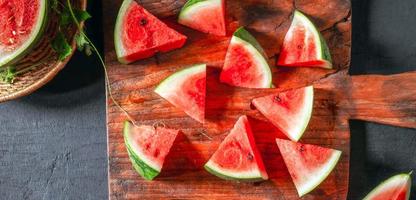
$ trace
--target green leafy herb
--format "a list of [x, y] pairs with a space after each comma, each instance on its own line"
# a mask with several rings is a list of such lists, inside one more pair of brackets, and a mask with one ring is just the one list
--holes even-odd
[[83, 52], [88, 56], [89, 56], [93, 53], [91, 51], [91, 47], [85, 35], [79, 33], [75, 35], [75, 39], [77, 47], [78, 50]]
[[64, 34], [62, 32], [58, 32], [54, 39], [52, 40], [51, 45], [51, 46], [54, 50], [54, 51], [58, 53], [58, 59], [62, 61], [63, 60], [64, 60], [69, 56], [71, 55], [72, 49], [68, 42], [67, 41]]
[[91, 18], [91, 16], [87, 11], [83, 10], [73, 9], [73, 11], [74, 15], [78, 22], [84, 21], [90, 18]]
[[16, 75], [16, 70], [14, 66], [9, 66], [4, 69], [4, 70], [0, 72], [0, 81], [3, 82], [8, 83], [10, 84], [14, 82]]

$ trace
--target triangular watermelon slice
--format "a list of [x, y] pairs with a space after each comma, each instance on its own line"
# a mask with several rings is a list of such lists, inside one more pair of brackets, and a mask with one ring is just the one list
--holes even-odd
[[205, 114], [205, 107], [206, 85], [206, 64], [198, 64], [185, 69], [179, 71], [171, 75], [164, 80], [156, 87], [155, 92], [175, 106], [182, 110], [191, 117], [198, 121], [202, 123], [204, 122]]
[[410, 174], [400, 174], [392, 177], [383, 182], [370, 192], [364, 199], [365, 200], [409, 200], [410, 196], [411, 184], [411, 178]]
[[308, 86], [302, 88], [289, 90], [284, 92], [254, 99], [252, 102], [255, 107], [273, 124], [277, 127], [293, 141], [298, 141], [303, 134], [308, 124], [311, 117], [313, 105], [313, 86]]
[[126, 64], [133, 62], [137, 60], [153, 56], [157, 52], [165, 52], [182, 47], [185, 43], [187, 38], [183, 35], [172, 29], [158, 19], [142, 7], [134, 0], [124, 0], [118, 14], [115, 29], [114, 37], [116, 53], [119, 61]]
[[148, 180], [152, 180], [160, 173], [166, 156], [169, 152], [173, 144], [178, 133], [178, 130], [171, 129], [160, 127], [147, 126], [143, 125], [139, 126], [134, 126], [131, 122], [127, 121], [124, 124], [123, 134], [128, 154], [136, 171], [144, 178]]
[[233, 128], [227, 136], [222, 142], [216, 151], [205, 165], [205, 169], [209, 172], [221, 178], [228, 180], [251, 181], [258, 181], [267, 180], [268, 178], [260, 153], [257, 149], [251, 128], [246, 116], [241, 116], [236, 123]]
[[277, 144], [281, 154], [291, 176], [300, 197], [308, 193], [318, 186], [322, 181], [324, 181], [334, 168], [339, 160], [341, 155], [341, 151], [308, 144], [304, 144], [282, 139], [276, 139]]
[[33, 0], [29, 1], [25, 0], [2, 0], [0, 3], [0, 68], [16, 62], [22, 58], [30, 52], [40, 40], [47, 24], [49, 5], [48, 0]]
[[277, 65], [280, 66], [307, 67], [318, 67], [332, 69], [332, 61], [329, 49], [324, 39], [320, 33], [311, 21], [303, 14], [299, 11], [295, 10], [293, 19], [290, 27], [284, 39]]
[[236, 30], [229, 45], [220, 78], [221, 82], [223, 82], [233, 86], [249, 88], [268, 88], [272, 87], [272, 76], [270, 68], [266, 59], [264, 51], [255, 38], [246, 30], [242, 26]]
[[179, 15], [178, 21], [179, 23], [202, 32], [222, 36], [226, 36], [225, 17], [225, 5], [224, 0], [189, 0], [184, 6], [181, 11]]

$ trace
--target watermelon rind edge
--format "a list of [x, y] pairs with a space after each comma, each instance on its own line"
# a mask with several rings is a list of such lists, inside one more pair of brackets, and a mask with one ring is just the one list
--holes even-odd
[[364, 198], [363, 200], [371, 200], [373, 196], [380, 192], [382, 192], [381, 191], [385, 185], [390, 183], [391, 182], [396, 180], [397, 179], [406, 178], [408, 182], [408, 186], [409, 188], [406, 195], [406, 200], [407, 200], [410, 198], [411, 184], [411, 173], [413, 172], [411, 172], [407, 174], [406, 173], [398, 174], [389, 178], [378, 185], [365, 197]]
[[300, 127], [302, 127], [296, 136], [297, 137], [291, 137], [288, 135], [292, 141], [298, 141], [303, 135], [306, 129], [307, 128], [312, 115], [313, 110], [314, 94], [314, 89], [312, 85], [306, 87], [308, 95], [307, 93], [306, 95], [308, 98], [308, 103], [307, 108], [308, 108], [307, 112], [304, 113], [304, 115], [308, 115], [307, 116], [303, 122], [304, 122], [302, 126]]
[[326, 169], [321, 171], [323, 173], [316, 177], [320, 177], [316, 179], [313, 181], [309, 181], [312, 183], [307, 186], [303, 188], [297, 190], [299, 195], [299, 197], [301, 197], [310, 192], [320, 185], [329, 175], [333, 170], [341, 157], [342, 152], [334, 149], [334, 154], [333, 154], [330, 162], [328, 162]]
[[242, 177], [234, 176], [231, 174], [229, 174], [221, 173], [219, 169], [215, 169], [217, 168], [210, 162], [212, 161], [208, 161], [204, 166], [205, 170], [214, 175], [220, 178], [227, 180], [239, 181], [244, 182], [255, 182], [264, 181], [264, 180], [260, 173], [259, 174], [258, 176], [248, 177]]
[[127, 60], [122, 57], [123, 49], [123, 48], [120, 41], [122, 37], [121, 34], [121, 28], [123, 24], [123, 20], [127, 10], [132, 2], [132, 0], [124, 0], [119, 10], [116, 20], [114, 34], [114, 39], [115, 49], [118, 61], [123, 64], [127, 64], [131, 62]]
[[129, 139], [129, 132], [130, 128], [133, 124], [129, 121], [125, 121], [124, 124], [123, 132], [125, 144], [128, 154], [133, 166], [137, 173], [138, 173], [144, 178], [147, 180], [152, 180], [161, 172], [153, 168], [142, 159], [140, 157], [133, 149], [131, 146]]
[[198, 72], [205, 71], [206, 69], [206, 64], [196, 64], [194, 65], [188, 66], [172, 74], [159, 83], [159, 84], [153, 91], [160, 95], [164, 93], [165, 91], [169, 91], [172, 89], [172, 85], [168, 83], [176, 82], [174, 81], [177, 80], [177, 79], [187, 75], [190, 73], [194, 72]]
[[267, 62], [264, 51], [260, 45], [254, 37], [246, 30], [242, 27], [241, 27], [235, 31], [233, 36], [231, 40], [231, 43], [235, 42], [239, 43], [252, 53], [254, 53], [253, 57], [255, 57], [257, 61], [263, 62], [259, 65], [261, 65], [263, 69], [262, 69], [267, 75], [267, 82], [262, 86], [265, 88], [271, 88], [273, 87], [272, 78], [272, 74], [269, 63]]
[[331, 69], [332, 67], [332, 59], [330, 53], [329, 48], [324, 38], [313, 22], [305, 15], [300, 11], [299, 10], [295, 10], [294, 13], [294, 18], [300, 19], [302, 22], [308, 24], [313, 31], [315, 35], [316, 38], [318, 38], [320, 39], [315, 41], [319, 44], [316, 45], [320, 47], [320, 56], [319, 54], [318, 58], [324, 61], [326, 61], [327, 66], [324, 66], [324, 68]]
[[26, 47], [21, 46], [18, 51], [13, 53], [13, 55], [6, 59], [2, 61], [0, 61], [0, 68], [13, 64], [21, 59], [25, 56], [36, 46], [43, 36], [43, 34], [45, 31], [47, 24], [49, 16], [49, 5], [48, 0], [40, 0], [42, 7], [40, 13], [41, 23], [36, 24], [36, 27], [33, 33], [34, 35], [28, 38], [32, 40], [33, 41], [28, 42], [27, 40], [26, 43]]
[[187, 12], [190, 10], [194, 9], [196, 4], [197, 7], [198, 5], [198, 4], [206, 2], [207, 3], [209, 3], [209, 1], [205, 0], [190, 0], [186, 2], [182, 8], [179, 14], [178, 20], [179, 18], [179, 20], [183, 18], [187, 18]]
[[261, 46], [255, 38], [255, 37], [250, 34], [244, 27], [239, 27], [233, 34], [233, 36], [235, 36], [247, 42], [257, 49], [263, 56], [264, 58], [266, 55], [264, 50]]

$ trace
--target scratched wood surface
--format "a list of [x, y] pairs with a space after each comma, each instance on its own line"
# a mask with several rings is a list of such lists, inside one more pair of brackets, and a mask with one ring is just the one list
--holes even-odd
[[[144, 0], [138, 1], [148, 10], [188, 37], [188, 41], [183, 48], [128, 65], [123, 65], [117, 62], [113, 41], [114, 24], [121, 0], [107, 0], [103, 3], [104, 9], [105, 47], [105, 57], [114, 96], [139, 124], [153, 124], [161, 122], [172, 128], [180, 129], [181, 133], [168, 156], [162, 173], [153, 181], [146, 181], [137, 175], [133, 169], [127, 155], [122, 136], [122, 122], [127, 119], [118, 108], [108, 99], [107, 106], [108, 149], [109, 161], [109, 198], [114, 199], [299, 199], [292, 181], [275, 144], [274, 137], [285, 137], [257, 111], [250, 106], [251, 99], [271, 93], [312, 84], [315, 88], [315, 95], [313, 115], [301, 142], [320, 145], [341, 150], [343, 154], [339, 163], [327, 179], [316, 189], [302, 199], [346, 199], [348, 189], [350, 142], [348, 119], [354, 118], [407, 127], [416, 127], [416, 74], [411, 72], [392, 76], [349, 76], [347, 72], [350, 62], [351, 32], [351, 4], [349, 0], [283, 0], [279, 1], [265, 0], [228, 0], [227, 5], [227, 28], [229, 32], [228, 37], [218, 37], [200, 33], [173, 23], [185, 0]], [[334, 61], [335, 70], [272, 67], [275, 89], [254, 90], [230, 87], [219, 82], [219, 73], [232, 32], [239, 26], [246, 26], [265, 48], [270, 64], [274, 66], [283, 38], [291, 22], [292, 11], [296, 8], [301, 10], [313, 19], [327, 41]], [[241, 114], [248, 114], [255, 136], [257, 145], [261, 152], [270, 180], [260, 183], [239, 183], [222, 180], [204, 171], [202, 167]], [[154, 87], [163, 79], [172, 73], [188, 65], [203, 62], [208, 63], [207, 84], [206, 123], [200, 124], [189, 117], [153, 92]]]

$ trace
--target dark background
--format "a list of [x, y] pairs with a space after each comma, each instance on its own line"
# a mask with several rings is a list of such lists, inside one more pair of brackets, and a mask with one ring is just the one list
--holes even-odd
[[[0, 104], [0, 199], [108, 199], [105, 106], [105, 94], [103, 72], [95, 57], [86, 57], [77, 52], [65, 69], [49, 84], [33, 94], [15, 101]], [[416, 70], [416, 1], [412, 0], [393, 1], [389, 0], [353, 0], [353, 25], [352, 60], [351, 74], [391, 74]], [[354, 200], [360, 199], [381, 181], [395, 174], [416, 170], [416, 130], [389, 126], [359, 121], [351, 121], [351, 161], [349, 199]], [[111, 30], [101, 30], [101, 0], [89, 1], [89, 10], [94, 17], [87, 23], [89, 35], [102, 50], [102, 32]], [[416, 199], [416, 187], [413, 187], [412, 197]]]

